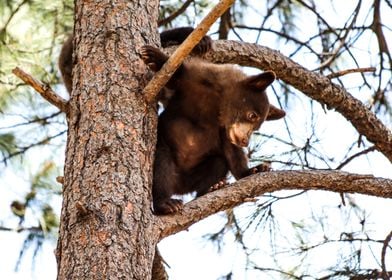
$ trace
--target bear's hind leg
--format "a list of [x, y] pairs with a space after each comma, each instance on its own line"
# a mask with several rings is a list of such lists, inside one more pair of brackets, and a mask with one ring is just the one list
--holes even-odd
[[205, 194], [209, 191], [211, 187], [218, 186], [216, 185], [222, 186], [228, 172], [228, 166], [225, 159], [220, 156], [211, 156], [206, 159], [195, 168], [192, 171], [187, 178], [187, 185], [192, 187], [193, 190], [197, 192], [197, 198]]
[[154, 212], [155, 214], [160, 215], [170, 214], [178, 211], [182, 209], [183, 204], [181, 200], [177, 199], [172, 199], [171, 197], [175, 192], [176, 187], [181, 183], [180, 177], [175, 163], [170, 152], [170, 149], [166, 145], [158, 143], [157, 147], [156, 156], [154, 164], [153, 187], [152, 191]]

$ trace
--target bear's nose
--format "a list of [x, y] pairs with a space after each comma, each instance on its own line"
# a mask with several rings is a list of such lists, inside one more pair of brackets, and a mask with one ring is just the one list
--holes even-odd
[[242, 138], [240, 142], [241, 142], [241, 146], [246, 147], [248, 146], [248, 139], [246, 138]]

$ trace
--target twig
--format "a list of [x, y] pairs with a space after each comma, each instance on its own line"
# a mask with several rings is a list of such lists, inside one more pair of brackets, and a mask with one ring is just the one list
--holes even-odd
[[331, 79], [339, 77], [347, 74], [361, 72], [375, 72], [376, 70], [376, 68], [374, 67], [366, 67], [364, 68], [356, 68], [344, 70], [338, 72], [332, 73], [327, 75], [327, 78]]
[[346, 165], [354, 159], [360, 156], [376, 150], [376, 147], [374, 146], [372, 146], [368, 148], [353, 155], [348, 158], [337, 167], [336, 166], [335, 170], [340, 170]]
[[5, 33], [3, 34], [5, 34], [9, 24], [14, 17], [21, 8], [27, 3], [28, 3], [28, 0], [25, 0], [19, 4], [11, 13], [8, 19], [4, 25], [1, 29], [0, 31]]
[[167, 24], [174, 20], [177, 17], [183, 13], [194, 0], [187, 0], [180, 8], [169, 16], [165, 18], [158, 21], [158, 26], [162, 26]]
[[22, 126], [26, 126], [31, 124], [36, 123], [43, 125], [43, 124], [45, 125], [49, 123], [49, 120], [61, 114], [62, 112], [60, 111], [58, 111], [50, 115], [40, 118], [39, 117], [22, 123], [19, 123], [12, 125], [1, 127], [0, 126], [0, 130], [3, 129], [13, 129]]
[[143, 92], [146, 99], [148, 103], [152, 103], [155, 99], [158, 92], [167, 82], [185, 58], [192, 50], [193, 48], [201, 39], [207, 32], [210, 26], [233, 4], [234, 0], [221, 0], [208, 14], [188, 37], [176, 50], [171, 56], [161, 69], [160, 71], [155, 74], [152, 80], [148, 83]]
[[51, 136], [49, 136], [35, 143], [33, 143], [28, 146], [23, 147], [19, 148], [19, 150], [9, 154], [5, 157], [0, 161], [6, 163], [7, 161], [7, 160], [11, 159], [11, 158], [19, 155], [34, 147], [46, 144], [53, 139], [58, 137], [62, 135], [68, 131], [66, 130], [64, 130], [55, 135]]
[[12, 70], [13, 75], [14, 74], [22, 80], [27, 84], [31, 86], [45, 99], [50, 103], [60, 109], [61, 112], [67, 113], [68, 111], [68, 102], [51, 89], [49, 85], [43, 83], [37, 80], [27, 73], [25, 72], [21, 69], [17, 67]]
[[390, 51], [389, 53], [389, 49], [386, 38], [383, 32], [383, 28], [382, 27], [383, 25], [381, 21], [381, 2], [380, 0], [376, 0], [374, 1], [373, 12], [373, 22], [371, 26], [371, 28], [376, 35], [379, 47], [381, 63], [383, 59], [382, 53], [383, 54], [384, 53], [387, 57], [389, 61], [389, 63], [392, 67], [392, 57]]
[[42, 228], [41, 226], [23, 227], [12, 228], [8, 227], [0, 226], [0, 231], [11, 231], [18, 232], [18, 233], [23, 231], [34, 232], [42, 232]]
[[381, 259], [382, 275], [383, 279], [388, 280], [390, 276], [387, 270], [386, 269], [385, 258], [386, 252], [388, 245], [390, 242], [392, 238], [392, 231], [391, 231], [386, 238], [383, 245], [382, 250]]

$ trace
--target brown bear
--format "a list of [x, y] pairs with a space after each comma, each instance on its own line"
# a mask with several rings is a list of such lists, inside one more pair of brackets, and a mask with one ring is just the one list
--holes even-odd
[[[263, 170], [264, 164], [254, 168], [248, 168], [248, 160], [243, 148], [247, 146], [251, 135], [266, 120], [276, 120], [285, 116], [285, 112], [269, 104], [265, 90], [275, 79], [274, 72], [268, 71], [258, 75], [248, 76], [233, 65], [216, 65], [197, 58], [190, 58], [179, 67], [166, 86], [172, 94], [158, 120], [158, 138], [154, 165], [153, 188], [152, 192], [154, 210], [155, 214], [168, 214], [176, 212], [182, 208], [182, 200], [172, 199], [172, 194], [184, 194], [194, 192], [199, 196], [203, 195], [214, 185], [219, 184], [227, 175], [229, 171], [238, 179]], [[141, 51], [142, 58], [153, 71], [158, 71], [169, 57], [154, 46], [144, 46]], [[208, 50], [209, 46], [203, 50]]]

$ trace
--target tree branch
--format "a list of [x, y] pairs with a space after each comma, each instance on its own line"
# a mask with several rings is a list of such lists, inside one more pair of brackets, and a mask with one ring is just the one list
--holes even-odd
[[359, 73], [368, 72], [375, 72], [376, 70], [376, 68], [374, 67], [366, 67], [364, 68], [358, 68], [348, 69], [333, 73], [328, 74], [327, 77], [327, 78], [331, 79], [343, 76], [344, 75], [352, 73], [356, 73], [361, 72]]
[[168, 24], [180, 15], [185, 12], [185, 11], [188, 7], [194, 0], [187, 0], [180, 8], [169, 16], [165, 18], [158, 21], [158, 26], [162, 26]]
[[291, 85], [311, 98], [325, 105], [330, 109], [334, 109], [345, 117], [356, 129], [360, 134], [366, 136], [369, 141], [375, 144], [376, 148], [381, 152], [392, 162], [392, 133], [365, 105], [355, 98], [343, 88], [333, 83], [326, 77], [318, 73], [312, 72], [306, 69], [283, 55], [278, 51], [254, 44], [231, 41], [214, 41], [213, 51], [206, 54], [205, 58], [217, 63], [233, 63], [242, 65], [255, 67], [266, 70], [273, 70], [280, 79], [286, 83]]
[[0, 161], [5, 163], [10, 159], [14, 157], [22, 154], [34, 147], [48, 144], [51, 140], [60, 136], [67, 132], [67, 130], [63, 130], [65, 131], [60, 131], [60, 132], [54, 135], [45, 137], [45, 138], [41, 140], [30, 144], [30, 145], [22, 147], [16, 147], [19, 149], [15, 151], [11, 153], [10, 153]]
[[159, 226], [161, 231], [161, 239], [170, 235], [186, 229], [193, 224], [213, 214], [223, 210], [229, 209], [263, 194], [281, 190], [322, 190], [336, 192], [358, 193], [386, 198], [392, 198], [392, 180], [389, 179], [377, 178], [371, 175], [361, 175], [338, 171], [277, 171], [275, 172], [261, 173], [247, 177], [232, 184], [227, 187], [217, 190], [190, 202], [185, 205], [183, 211], [174, 215], [157, 217]]
[[381, 259], [382, 275], [383, 279], [388, 280], [390, 276], [390, 275], [387, 270], [385, 262], [385, 258], [388, 245], [390, 242], [392, 238], [392, 231], [391, 231], [386, 238], [383, 245], [382, 250]]
[[143, 93], [148, 103], [155, 101], [157, 95], [160, 90], [167, 82], [185, 58], [192, 50], [193, 48], [201, 39], [207, 32], [210, 26], [233, 4], [234, 0], [221, 0], [207, 15], [187, 38], [174, 52], [168, 60], [160, 70], [154, 76], [144, 89]]
[[40, 95], [50, 103], [60, 109], [61, 112], [67, 113], [68, 111], [68, 102], [51, 89], [49, 85], [43, 83], [37, 80], [27, 73], [25, 72], [21, 69], [17, 67], [12, 70], [13, 75], [14, 74], [22, 80], [27, 84], [34, 88]]
[[375, 146], [372, 146], [362, 151], [356, 153], [345, 160], [341, 163], [334, 169], [339, 170], [340, 170], [354, 159], [362, 155], [364, 155], [370, 152], [372, 152], [376, 149]]

